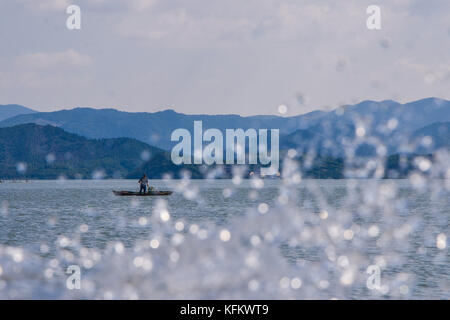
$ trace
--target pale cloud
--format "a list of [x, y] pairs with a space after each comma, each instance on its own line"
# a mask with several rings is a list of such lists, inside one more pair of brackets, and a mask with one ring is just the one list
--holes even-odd
[[424, 83], [432, 85], [438, 82], [444, 83], [448, 83], [450, 79], [450, 64], [447, 64], [431, 62], [426, 64], [424, 63], [417, 62], [410, 58], [397, 60], [397, 64], [405, 69], [405, 72], [411, 71], [419, 77], [423, 77]]
[[176, 37], [180, 38], [187, 33], [191, 33], [196, 27], [196, 22], [193, 17], [188, 15], [186, 11], [182, 9], [178, 9], [162, 13], [150, 18], [146, 15], [130, 15], [126, 17], [118, 24], [117, 31], [122, 36], [152, 40], [157, 40], [169, 37]]
[[[129, 111], [154, 111], [168, 107], [187, 113], [235, 113], [248, 114], [277, 113], [278, 104], [288, 105], [288, 115], [303, 113], [319, 108], [330, 108], [367, 99], [381, 100], [394, 99], [404, 102], [429, 96], [450, 99], [448, 90], [450, 58], [450, 0], [349, 0], [343, 1], [321, 0], [111, 0], [76, 0], [81, 9], [83, 26], [81, 31], [65, 30], [65, 6], [69, 2], [64, 0], [22, 1], [5, 0], [9, 7], [0, 2], [0, 10], [5, 13], [4, 25], [8, 27], [8, 34], [2, 35], [15, 45], [5, 47], [0, 55], [3, 84], [14, 72], [22, 76], [7, 90], [0, 91], [1, 95], [16, 103], [45, 105], [51, 95], [53, 105], [125, 105]], [[373, 4], [381, 6], [382, 30], [369, 32], [366, 27], [366, 7]], [[51, 90], [51, 81], [63, 82], [64, 76], [83, 91], [73, 94]], [[26, 90], [31, 85], [41, 85], [41, 95], [36, 95]], [[88, 79], [92, 85], [86, 88], [77, 81]], [[38, 78], [44, 79], [45, 87], [39, 83]], [[27, 13], [27, 19], [17, 19]]]
[[[64, 11], [69, 5], [76, 4], [85, 9], [100, 8], [114, 8], [125, 13], [126, 10], [137, 11], [147, 10], [153, 6], [158, 0], [79, 0], [75, 1], [71, 0], [19, 0], [18, 2], [29, 10], [42, 11]], [[15, 0], [2, 0], [5, 1], [17, 1]]]
[[[66, 92], [78, 92], [79, 88], [89, 89], [92, 84], [92, 78], [89, 67], [93, 65], [93, 60], [90, 56], [80, 53], [73, 49], [55, 52], [39, 52], [23, 54], [16, 56], [10, 64], [7, 59], [0, 59], [0, 66], [3, 71], [0, 75], [0, 93], [5, 96], [13, 92], [26, 92], [32, 96], [54, 96]], [[53, 98], [49, 98], [49, 103], [52, 99]]]
[[[289, 3], [266, 1], [257, 2], [251, 1], [246, 2], [228, 1], [223, 11], [211, 10], [199, 10], [197, 6], [183, 4], [172, 6], [154, 6], [153, 10], [143, 14], [131, 12], [122, 16], [116, 30], [122, 36], [152, 40], [162, 40], [173, 41], [173, 45], [181, 44], [185, 46], [187, 41], [193, 41], [197, 45], [201, 42], [201, 46], [230, 41], [244, 41], [251, 40], [256, 37], [269, 39], [276, 38], [288, 40], [310, 32], [301, 26], [326, 22], [331, 11], [330, 6], [311, 4], [301, 5], [293, 3]], [[209, 5], [204, 6], [209, 9], [216, 1], [212, 1]], [[233, 14], [224, 14], [224, 12], [232, 12]], [[199, 5], [199, 1], [194, 1]]]
[[80, 74], [71, 74], [71, 75], [59, 73], [55, 73], [45, 74], [34, 72], [25, 72], [15, 75], [9, 79], [14, 79], [17, 85], [21, 85], [25, 87], [38, 89], [51, 90], [61, 90], [64, 92], [69, 91], [73, 91], [77, 92], [77, 88], [82, 87], [86, 88], [92, 83], [92, 79], [89, 74], [84, 73]]
[[157, 0], [130, 0], [129, 2], [131, 3], [131, 7], [136, 10], [145, 10], [150, 8], [155, 4]]
[[53, 11], [64, 10], [70, 5], [72, 1], [68, 0], [19, 0], [19, 2], [23, 3], [27, 8], [31, 10], [48, 11]]
[[72, 49], [60, 52], [41, 52], [24, 54], [17, 57], [14, 62], [18, 67], [26, 69], [56, 69], [79, 68], [83, 68], [88, 66], [92, 63], [92, 59], [89, 55], [82, 54]]

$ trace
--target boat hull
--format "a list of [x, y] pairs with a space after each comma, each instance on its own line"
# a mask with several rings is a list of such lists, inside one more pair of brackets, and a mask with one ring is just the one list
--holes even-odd
[[130, 191], [117, 191], [113, 190], [113, 193], [117, 196], [167, 196], [172, 194], [174, 192], [170, 191], [151, 191], [146, 193], [142, 193]]

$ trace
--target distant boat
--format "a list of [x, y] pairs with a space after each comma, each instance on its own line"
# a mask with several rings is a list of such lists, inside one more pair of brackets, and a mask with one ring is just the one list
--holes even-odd
[[150, 191], [146, 193], [142, 193], [130, 191], [117, 191], [113, 190], [113, 193], [117, 196], [167, 196], [172, 194], [174, 192], [172, 191]]

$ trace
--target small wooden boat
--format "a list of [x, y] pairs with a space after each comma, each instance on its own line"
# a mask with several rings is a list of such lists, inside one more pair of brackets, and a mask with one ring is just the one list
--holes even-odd
[[113, 190], [113, 193], [117, 196], [167, 196], [172, 194], [174, 192], [170, 191], [155, 191], [157, 190], [150, 191], [146, 193], [142, 193], [130, 191], [117, 191]]

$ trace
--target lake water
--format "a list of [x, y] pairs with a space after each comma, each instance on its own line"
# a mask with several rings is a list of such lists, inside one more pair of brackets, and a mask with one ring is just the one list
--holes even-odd
[[[138, 190], [135, 180], [78, 180], [6, 182], [0, 184], [0, 298], [221, 298], [297, 298], [343, 299], [390, 298], [450, 298], [450, 275], [448, 243], [450, 212], [450, 185], [448, 180], [430, 180], [419, 183], [413, 180], [302, 180], [293, 178], [286, 180], [153, 180], [149, 183], [158, 189], [176, 191], [169, 197], [117, 197], [111, 190]], [[82, 280], [81, 290], [69, 290], [66, 285], [68, 265], [80, 265]], [[368, 282], [377, 285], [372, 289]]]

